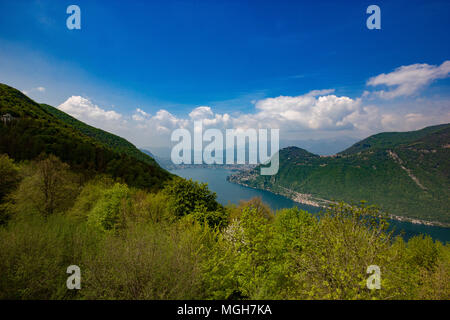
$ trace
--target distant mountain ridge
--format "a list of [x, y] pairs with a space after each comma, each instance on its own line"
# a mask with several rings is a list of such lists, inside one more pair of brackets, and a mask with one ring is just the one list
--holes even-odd
[[356, 202], [363, 200], [379, 206], [384, 210], [394, 215], [429, 221], [436, 221], [450, 226], [450, 123], [409, 132], [389, 133], [382, 133], [368, 137], [334, 156], [318, 156], [298, 147], [290, 147], [280, 150], [280, 170], [275, 176], [259, 176], [259, 169], [241, 172], [230, 177], [230, 181], [286, 195], [300, 202], [322, 206], [332, 200], [342, 200], [348, 202]]
[[368, 149], [391, 148], [423, 138], [426, 136], [450, 127], [450, 124], [442, 124], [440, 125], [432, 126], [421, 129], [421, 130], [405, 132], [386, 132], [373, 135], [356, 143], [350, 147], [343, 151], [337, 154], [350, 154], [360, 152]]
[[163, 157], [157, 156], [147, 149], [142, 149], [141, 147], [140, 151], [154, 159], [158, 164], [160, 166], [166, 170], [172, 170], [175, 165], [172, 162], [169, 158], [165, 158]]
[[36, 103], [18, 90], [4, 84], [0, 84], [0, 116], [8, 114], [12, 116], [12, 121], [0, 121], [0, 154], [5, 153], [17, 161], [34, 159], [42, 153], [53, 154], [69, 164], [74, 170], [82, 171], [89, 177], [89, 172], [105, 173], [122, 180], [132, 186], [149, 189], [159, 189], [172, 175], [157, 164], [155, 160], [140, 151], [127, 140], [104, 131], [90, 126], [48, 105]]

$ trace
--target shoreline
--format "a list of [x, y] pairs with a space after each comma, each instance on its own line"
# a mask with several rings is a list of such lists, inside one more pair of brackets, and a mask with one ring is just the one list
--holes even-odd
[[[285, 192], [276, 191], [269, 188], [259, 188], [251, 186], [240, 181], [234, 179], [230, 179], [231, 175], [226, 178], [228, 182], [237, 184], [254, 189], [260, 190], [264, 190], [272, 193], [286, 197], [298, 203], [321, 208], [326, 208], [328, 204], [332, 202], [332, 201], [320, 198], [316, 198], [310, 194], [304, 194], [279, 186], [285, 190]], [[401, 216], [390, 214], [388, 218], [401, 222], [405, 222], [422, 225], [436, 227], [450, 228], [450, 224], [448, 224], [436, 221], [431, 221]]]

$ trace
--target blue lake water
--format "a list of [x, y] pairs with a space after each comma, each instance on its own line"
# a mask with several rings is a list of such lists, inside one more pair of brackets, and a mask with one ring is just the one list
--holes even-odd
[[[174, 170], [171, 172], [184, 178], [207, 183], [210, 190], [217, 193], [217, 201], [224, 205], [231, 203], [239, 203], [240, 200], [247, 200], [258, 196], [274, 210], [285, 208], [290, 208], [296, 206], [301, 209], [307, 210], [312, 213], [316, 213], [320, 210], [319, 208], [297, 203], [288, 198], [263, 190], [259, 190], [228, 182], [225, 178], [232, 173], [230, 170], [219, 168], [220, 169], [200, 168], [189, 168]], [[407, 222], [391, 221], [391, 226], [394, 230], [395, 234], [402, 234], [405, 239], [421, 234], [425, 234], [429, 235], [434, 239], [444, 242], [450, 242], [450, 228], [446, 228], [414, 224]]]

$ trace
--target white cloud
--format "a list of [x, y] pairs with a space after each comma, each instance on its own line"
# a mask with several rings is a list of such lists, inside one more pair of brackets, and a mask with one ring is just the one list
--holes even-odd
[[231, 119], [230, 115], [226, 113], [224, 114], [214, 114], [210, 106], [201, 106], [194, 109], [189, 114], [190, 120], [195, 121], [201, 120], [204, 126], [214, 126], [225, 127], [229, 124]]
[[[249, 128], [278, 128], [286, 135], [281, 139], [330, 138], [335, 138], [341, 132], [361, 137], [365, 137], [376, 132], [413, 130], [439, 123], [450, 122], [450, 110], [436, 107], [435, 112], [430, 112], [391, 110], [387, 112], [375, 105], [363, 105], [361, 99], [355, 99], [345, 96], [330, 95], [331, 90], [315, 90], [301, 96], [283, 96], [255, 101], [255, 113], [245, 113], [232, 116], [225, 114], [214, 113], [213, 109], [208, 106], [201, 106], [193, 109], [186, 118], [176, 116], [164, 109], [160, 109], [153, 116], [138, 107], [131, 116], [124, 116], [114, 111], [102, 109], [84, 97], [72, 96], [57, 108], [87, 123], [124, 137], [141, 146], [164, 145], [170, 145], [170, 133], [177, 128], [185, 128], [192, 130], [194, 121], [202, 120], [204, 127], [244, 129]], [[425, 105], [422, 99], [418, 105]]]
[[80, 96], [72, 96], [66, 101], [57, 107], [59, 109], [83, 121], [89, 122], [96, 121], [94, 122], [103, 121], [116, 121], [121, 119], [122, 115], [114, 111], [110, 110], [108, 111], [101, 108], [94, 104], [89, 100]]
[[132, 119], [139, 123], [141, 128], [147, 127], [152, 129], [159, 128], [164, 131], [171, 130], [181, 127], [188, 128], [193, 127], [193, 121], [202, 120], [204, 127], [213, 126], [218, 129], [233, 128], [237, 129], [252, 128], [279, 128], [297, 130], [338, 130], [352, 127], [351, 123], [346, 120], [348, 115], [358, 111], [360, 106], [360, 99], [352, 99], [348, 97], [339, 97], [335, 95], [327, 95], [335, 90], [328, 89], [326, 90], [315, 90], [300, 96], [283, 96], [255, 101], [256, 113], [244, 113], [235, 115], [215, 113], [210, 106], [200, 106], [195, 108], [189, 113], [187, 118], [178, 118], [166, 110], [162, 109], [152, 116], [138, 109], [134, 112]]
[[46, 88], [41, 86], [38, 87], [34, 88], [33, 88], [29, 90], [22, 90], [22, 93], [26, 94], [24, 95], [29, 95], [30, 93], [35, 92], [37, 91], [42, 93], [46, 91]]
[[425, 98], [410, 98], [388, 104], [379, 100], [370, 104], [366, 98], [374, 94], [384, 98], [390, 98], [411, 95], [434, 80], [447, 77], [450, 71], [450, 60], [439, 66], [432, 66], [425, 64], [417, 64], [401, 67], [390, 73], [370, 78], [367, 84], [371, 86], [386, 85], [390, 90], [370, 92], [366, 90], [359, 99], [334, 94], [334, 89], [314, 90], [302, 95], [294, 96], [283, 96], [253, 100], [254, 110], [246, 113], [215, 113], [211, 106], [201, 106], [194, 108], [186, 116], [177, 116], [164, 109], [160, 109], [153, 115], [137, 107], [132, 114], [123, 115], [115, 111], [99, 107], [87, 99], [79, 96], [72, 96], [57, 108], [89, 124], [119, 135], [140, 146], [170, 146], [170, 135], [176, 128], [185, 128], [192, 130], [194, 121], [202, 120], [204, 127], [212, 127], [222, 130], [229, 128], [237, 129], [258, 128], [280, 129], [281, 139], [295, 140], [336, 138], [340, 135], [361, 138], [383, 131], [399, 131], [414, 130], [436, 124], [450, 122], [450, 101]]
[[313, 90], [306, 94], [306, 96], [318, 96], [327, 95], [335, 92], [335, 89], [324, 89], [320, 90]]
[[137, 134], [139, 138], [152, 138], [159, 137], [162, 135], [168, 135], [174, 130], [178, 128], [182, 128], [186, 127], [190, 120], [186, 119], [178, 118], [168, 111], [164, 109], [161, 109], [153, 116], [143, 110], [138, 108], [135, 111], [132, 117], [133, 122], [130, 123], [130, 131], [139, 131], [135, 134]]
[[374, 93], [378, 96], [384, 99], [389, 99], [404, 96], [411, 96], [419, 90], [437, 79], [441, 79], [449, 77], [450, 71], [450, 62], [448, 59], [439, 66], [424, 64], [414, 64], [406, 66], [402, 66], [387, 74], [381, 74], [371, 78], [367, 81], [367, 85], [374, 86], [384, 85], [388, 87], [388, 90], [375, 91]]
[[[359, 111], [349, 115], [346, 120], [352, 123], [354, 127], [361, 137], [366, 137], [375, 133], [389, 131], [406, 131], [417, 130], [428, 126], [450, 122], [450, 110], [441, 109], [431, 110], [420, 110], [413, 112], [410, 111], [406, 108], [397, 106], [391, 110], [387, 111], [373, 105], [372, 105], [362, 107]], [[433, 106], [429, 104], [426, 104], [426, 109]]]
[[414, 113], [396, 114], [392, 113], [388, 114], [383, 114], [381, 123], [383, 131], [407, 131], [420, 129], [428, 126], [433, 125], [450, 122], [450, 111], [438, 114], [432, 113], [433, 114], [423, 113]]
[[198, 120], [207, 119], [213, 117], [213, 113], [210, 107], [208, 106], [200, 106], [196, 108], [191, 112], [189, 113], [189, 117], [193, 120]]
[[147, 118], [150, 117], [150, 114], [146, 113], [146, 112], [139, 108], [137, 108], [135, 112], [132, 116], [132, 119], [136, 121], [143, 121]]
[[[345, 119], [351, 114], [357, 111], [360, 106], [360, 99], [354, 99], [344, 96], [339, 97], [335, 95], [323, 95], [334, 91], [332, 90], [314, 90], [304, 95], [292, 97], [293, 96], [282, 96], [274, 98], [268, 98], [256, 102], [255, 106], [258, 111], [255, 115], [249, 115], [250, 119], [253, 117], [255, 121], [260, 122], [264, 125], [270, 124], [279, 128], [286, 127], [294, 129], [329, 130], [337, 130], [350, 127], [353, 125]], [[247, 117], [242, 118], [247, 122], [254, 123]]]

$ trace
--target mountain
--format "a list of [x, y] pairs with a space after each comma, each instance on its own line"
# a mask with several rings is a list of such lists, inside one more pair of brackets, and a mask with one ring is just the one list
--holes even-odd
[[[48, 105], [36, 103], [21, 92], [4, 84], [0, 84], [0, 115], [2, 119], [0, 123], [0, 154], [5, 153], [17, 161], [34, 159], [42, 153], [53, 154], [69, 164], [74, 170], [81, 171], [88, 177], [91, 173], [105, 173], [122, 180], [132, 186], [149, 189], [159, 189], [165, 181], [171, 177], [170, 173], [160, 167], [154, 159], [143, 153], [128, 141], [122, 138], [90, 126]], [[8, 120], [6, 115], [12, 116]]]
[[175, 166], [170, 159], [171, 158], [168, 158], [157, 156], [148, 150], [146, 149], [140, 149], [141, 152], [144, 153], [154, 159], [158, 164], [158, 165], [167, 170], [170, 170], [174, 168]]
[[280, 170], [275, 176], [260, 176], [259, 166], [253, 170], [240, 172], [230, 177], [230, 181], [286, 195], [300, 202], [322, 206], [331, 200], [342, 200], [346, 202], [357, 202], [364, 200], [371, 204], [377, 205], [389, 213], [398, 216], [437, 222], [450, 226], [450, 123], [410, 132], [383, 133], [371, 136], [355, 144], [349, 148], [333, 156], [318, 156], [298, 147], [290, 147], [280, 150]]
[[140, 149], [141, 152], [147, 155], [156, 160], [156, 158], [153, 153], [148, 150], [144, 149]]
[[308, 151], [318, 155], [330, 155], [335, 154], [347, 148], [357, 142], [360, 139], [349, 137], [344, 137], [325, 138], [317, 139], [311, 139], [283, 140], [280, 141], [280, 147], [282, 148], [290, 146], [296, 146], [308, 150]]
[[41, 104], [42, 108], [66, 124], [80, 131], [84, 134], [100, 142], [111, 149], [117, 152], [129, 155], [137, 159], [148, 163], [152, 165], [156, 163], [153, 155], [148, 155], [142, 152], [125, 139], [115, 135], [94, 127], [88, 125], [76, 119], [62, 111], [46, 104]]
[[423, 138], [436, 132], [438, 132], [445, 128], [449, 128], [450, 124], [441, 124], [443, 125], [430, 126], [417, 131], [401, 132], [388, 132], [376, 134], [369, 137], [356, 143], [349, 148], [339, 153], [342, 154], [352, 154], [369, 149], [375, 150], [373, 149], [392, 148], [406, 143], [410, 143]]

